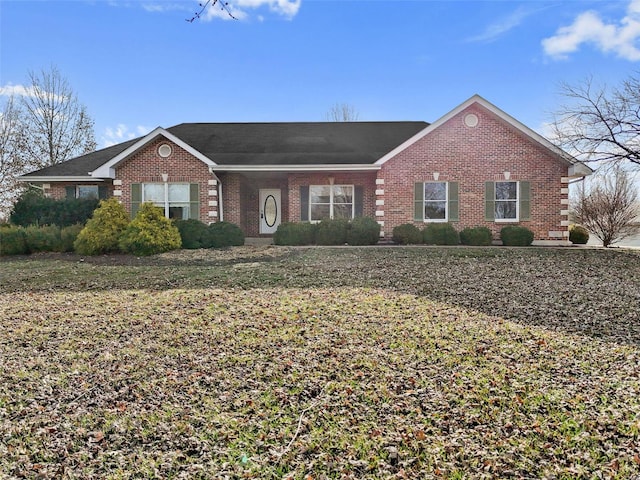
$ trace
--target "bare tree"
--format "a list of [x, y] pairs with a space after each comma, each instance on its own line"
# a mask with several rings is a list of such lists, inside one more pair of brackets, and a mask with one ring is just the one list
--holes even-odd
[[96, 144], [93, 128], [94, 123], [87, 113], [85, 106], [80, 104], [68, 81], [60, 73], [57, 68], [53, 67], [48, 71], [42, 70], [39, 74], [29, 72], [30, 84], [26, 94], [21, 97], [21, 105], [23, 112], [24, 129], [21, 130], [20, 147], [28, 162], [35, 167], [43, 167], [57, 164], [79, 155], [95, 150]]
[[583, 161], [607, 161], [612, 162], [627, 161], [640, 167], [640, 76], [631, 76], [618, 87], [596, 86], [591, 78], [576, 86], [562, 84], [561, 93], [567, 101], [556, 113], [552, 123], [553, 133], [559, 146]]
[[640, 231], [640, 225], [633, 222], [638, 222], [638, 191], [630, 177], [628, 172], [619, 166], [615, 167], [597, 175], [591, 182], [590, 188], [585, 192], [581, 192], [574, 207], [577, 221], [602, 241], [603, 246], [607, 247]]
[[349, 122], [358, 121], [359, 117], [359, 113], [357, 111], [353, 106], [346, 103], [337, 103], [329, 109], [326, 115], [327, 121], [340, 122]]
[[23, 125], [20, 111], [13, 96], [10, 96], [4, 105], [0, 117], [0, 220], [7, 218], [10, 208], [22, 191], [22, 185], [17, 182], [17, 176], [25, 173], [28, 167], [24, 157], [21, 153], [18, 140], [22, 137], [21, 132]]

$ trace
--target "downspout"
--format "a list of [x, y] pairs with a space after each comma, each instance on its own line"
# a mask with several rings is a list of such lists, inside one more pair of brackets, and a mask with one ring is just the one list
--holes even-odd
[[218, 186], [219, 186], [218, 190], [218, 194], [219, 214], [219, 220], [220, 222], [224, 221], [223, 208], [223, 191], [222, 182], [218, 181]]

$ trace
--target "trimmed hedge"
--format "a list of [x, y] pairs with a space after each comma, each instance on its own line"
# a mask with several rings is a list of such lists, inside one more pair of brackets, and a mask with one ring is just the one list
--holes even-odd
[[153, 255], [181, 248], [181, 239], [179, 231], [173, 223], [165, 217], [161, 209], [148, 202], [144, 202], [140, 207], [135, 217], [128, 225], [122, 234], [119, 240], [119, 247], [123, 252], [141, 256]]
[[423, 231], [423, 239], [424, 243], [432, 245], [459, 245], [459, 235], [451, 223], [431, 223], [426, 225]]
[[500, 236], [504, 246], [528, 246], [532, 244], [534, 237], [534, 235], [532, 231], [525, 227], [512, 225], [513, 226], [506, 226], [501, 229]]
[[207, 233], [207, 225], [200, 221], [195, 219], [190, 219], [186, 220], [177, 220], [173, 222], [180, 234], [182, 242], [182, 249], [195, 249], [204, 248], [204, 240]]
[[460, 242], [464, 245], [477, 246], [488, 246], [492, 245], [492, 233], [490, 229], [486, 227], [479, 226], [477, 227], [468, 227], [462, 230], [459, 234], [460, 238]]
[[357, 217], [352, 219], [348, 226], [347, 235], [347, 243], [350, 245], [373, 245], [377, 244], [380, 238], [380, 233], [381, 227], [375, 220], [369, 217]]
[[414, 244], [418, 244], [423, 243], [423, 234], [420, 229], [413, 224], [407, 223], [394, 227], [392, 233], [392, 238], [393, 242], [399, 244], [403, 245]]
[[315, 241], [317, 245], [343, 245], [347, 243], [347, 232], [349, 225], [349, 221], [345, 219], [322, 219], [317, 225], [316, 236]]
[[0, 229], [0, 256], [25, 254], [28, 253], [27, 249], [24, 228], [13, 226], [2, 226]]
[[91, 217], [99, 202], [97, 199], [67, 199], [57, 200], [46, 197], [38, 190], [32, 190], [27, 191], [18, 199], [13, 208], [10, 217], [10, 223], [20, 226], [41, 225], [57, 225], [61, 227], [73, 225], [79, 223], [84, 224]]
[[95, 211], [93, 216], [79, 234], [74, 244], [75, 251], [81, 255], [97, 255], [119, 251], [119, 240], [129, 223], [129, 215], [121, 204], [114, 198], [101, 201], [99, 206]]
[[202, 239], [202, 248], [222, 248], [232, 246], [239, 246], [244, 245], [245, 237], [241, 228], [235, 224], [223, 221], [210, 224], [204, 233]]
[[590, 235], [587, 229], [580, 225], [574, 224], [569, 227], [569, 240], [574, 244], [587, 244]]
[[279, 225], [273, 237], [274, 244], [277, 245], [287, 246], [302, 245], [311, 245], [315, 243], [315, 237], [317, 226], [314, 224], [307, 222], [295, 223], [297, 222], [284, 222]]

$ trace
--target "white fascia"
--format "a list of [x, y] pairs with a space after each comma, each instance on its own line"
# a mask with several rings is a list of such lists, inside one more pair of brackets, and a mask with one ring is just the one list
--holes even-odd
[[24, 183], [33, 182], [96, 182], [100, 182], [105, 181], [101, 178], [97, 178], [90, 176], [20, 176], [16, 178], [20, 182], [26, 182]]
[[92, 172], [89, 172], [92, 178], [115, 178], [115, 167], [120, 163], [158, 137], [162, 136], [182, 148], [201, 161], [210, 167], [217, 165], [210, 159], [177, 137], [161, 127], [158, 127], [134, 144]]
[[580, 163], [577, 159], [561, 149], [539, 134], [520, 122], [479, 95], [475, 94], [467, 100], [412, 137], [377, 161], [376, 164], [381, 165], [424, 137], [473, 104], [478, 104], [495, 115], [514, 128], [552, 152], [570, 165]]
[[341, 164], [319, 165], [314, 165], [218, 165], [213, 168], [214, 171], [225, 172], [307, 172], [336, 171], [375, 171], [380, 170], [381, 166], [374, 164]]

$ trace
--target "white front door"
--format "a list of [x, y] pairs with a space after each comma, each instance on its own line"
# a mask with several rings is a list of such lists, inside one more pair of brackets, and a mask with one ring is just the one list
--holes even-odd
[[260, 234], [274, 234], [281, 222], [281, 189], [260, 189], [259, 193], [260, 209]]

